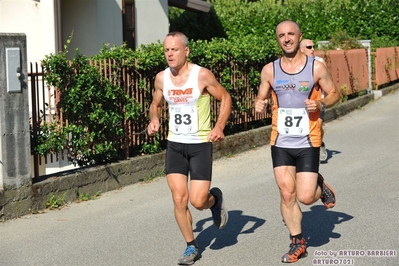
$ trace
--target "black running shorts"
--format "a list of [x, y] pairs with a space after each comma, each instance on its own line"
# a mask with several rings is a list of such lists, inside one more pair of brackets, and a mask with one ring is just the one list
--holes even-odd
[[273, 168], [280, 166], [296, 166], [296, 172], [311, 172], [318, 173], [319, 169], [320, 147], [314, 148], [316, 147], [304, 148], [282, 148], [274, 146], [271, 146], [271, 152], [273, 164]]
[[190, 175], [191, 180], [206, 180], [211, 181], [213, 160], [212, 159], [212, 143], [210, 142], [194, 144], [187, 144], [168, 141], [167, 143], [166, 156], [166, 162], [165, 171], [167, 175], [177, 173], [182, 174], [188, 176]]

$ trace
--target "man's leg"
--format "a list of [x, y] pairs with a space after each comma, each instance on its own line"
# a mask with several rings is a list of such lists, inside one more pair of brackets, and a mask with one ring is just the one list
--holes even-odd
[[212, 148], [212, 143], [208, 142], [206, 143], [197, 144], [189, 146], [190, 162], [190, 175], [191, 179], [190, 184], [190, 203], [196, 208], [200, 210], [207, 209], [211, 209], [213, 221], [215, 225], [218, 229], [222, 229], [226, 224], [228, 220], [228, 214], [224, 204], [223, 194], [220, 189], [215, 187], [210, 190], [212, 175], [212, 167], [213, 163]]
[[214, 222], [215, 226], [219, 229], [222, 229], [226, 224], [228, 220], [228, 213], [224, 206], [223, 201], [223, 195], [220, 189], [215, 187], [210, 190], [209, 191], [211, 183], [212, 182], [203, 180], [191, 180], [190, 185], [190, 201], [192, 205], [198, 210], [211, 209]]
[[184, 238], [188, 242], [193, 241], [194, 237], [192, 227], [192, 217], [190, 211], [188, 207], [189, 196], [188, 185], [188, 177], [181, 174], [168, 174], [167, 177], [167, 182], [172, 194], [172, 197], [174, 205], [174, 213], [176, 221]]
[[318, 200], [320, 199], [321, 193], [321, 187], [317, 184], [318, 178], [318, 173], [310, 172], [299, 172], [301, 173], [297, 173], [296, 188], [298, 201], [305, 205], [310, 205], [314, 203]]
[[280, 166], [274, 168], [275, 179], [280, 191], [280, 195], [281, 199], [280, 208], [282, 216], [284, 220], [291, 235], [296, 235], [301, 233], [301, 227], [302, 213], [296, 199], [296, 175], [294, 166]]
[[174, 204], [174, 212], [176, 221], [183, 236], [187, 244], [187, 247], [183, 254], [181, 258], [178, 259], [178, 265], [190, 265], [200, 258], [198, 247], [195, 240], [193, 231], [192, 226], [192, 218], [191, 213], [188, 207], [189, 196], [188, 185], [188, 177], [184, 175], [180, 174], [167, 174], [167, 180], [168, 184], [171, 191]]
[[320, 126], [321, 135], [322, 145], [320, 147], [320, 161], [323, 161], [327, 160], [328, 156], [326, 149], [325, 144], [323, 140], [324, 134], [323, 123], [323, 119], [319, 118], [318, 121], [318, 122]]
[[281, 202], [281, 213], [292, 238], [292, 242], [290, 246], [290, 250], [282, 256], [281, 261], [290, 263], [292, 262], [296, 262], [299, 258], [307, 256], [306, 243], [302, 235], [301, 223], [302, 221], [302, 213], [299, 205], [297, 201], [297, 184], [296, 167], [292, 166], [280, 166], [274, 168], [274, 172], [277, 184], [280, 190]]
[[190, 183], [190, 197], [189, 195], [190, 202], [192, 206], [199, 210], [209, 209], [214, 205], [215, 201], [215, 197], [211, 194], [209, 192], [211, 183], [210, 181], [202, 180], [191, 180]]
[[319, 156], [317, 148], [306, 148], [301, 151], [300, 155], [297, 159], [297, 167], [296, 165], [297, 176], [296, 187], [297, 197], [300, 202], [304, 204], [309, 205], [315, 202], [320, 199], [327, 208], [331, 208], [335, 206], [336, 202], [336, 196], [334, 190], [327, 184], [322, 176], [319, 172], [319, 165], [318, 158]]

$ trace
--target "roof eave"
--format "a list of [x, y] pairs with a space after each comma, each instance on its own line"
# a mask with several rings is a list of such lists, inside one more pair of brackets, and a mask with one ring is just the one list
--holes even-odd
[[168, 0], [168, 5], [180, 8], [191, 11], [202, 12], [209, 12], [212, 5], [211, 3], [201, 0]]

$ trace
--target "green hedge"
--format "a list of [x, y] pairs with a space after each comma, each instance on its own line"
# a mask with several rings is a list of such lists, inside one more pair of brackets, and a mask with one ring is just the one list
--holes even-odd
[[[282, 20], [289, 19], [296, 21], [300, 26], [305, 38], [309, 38], [315, 41], [330, 40], [335, 33], [345, 31], [350, 36], [358, 39], [371, 40], [380, 46], [397, 46], [399, 42], [399, 4], [397, 0], [290, 0], [284, 1], [268, 0], [207, 0], [212, 3], [211, 13], [197, 13], [174, 8], [170, 8], [170, 29], [185, 32], [193, 40], [203, 39], [206, 32], [206, 39], [225, 37], [230, 40], [252, 35], [267, 39], [275, 39], [274, 33], [276, 25]], [[209, 25], [211, 21], [215, 26]]]

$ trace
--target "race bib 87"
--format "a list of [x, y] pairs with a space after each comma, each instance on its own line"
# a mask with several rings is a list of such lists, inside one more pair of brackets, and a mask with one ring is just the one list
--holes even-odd
[[287, 135], [300, 136], [309, 135], [309, 117], [306, 108], [278, 108], [278, 116], [277, 127], [279, 134]]

